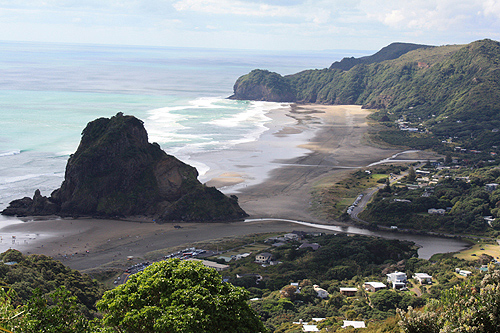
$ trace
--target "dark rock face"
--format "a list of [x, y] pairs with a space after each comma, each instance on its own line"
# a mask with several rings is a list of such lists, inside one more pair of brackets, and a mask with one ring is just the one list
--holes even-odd
[[200, 183], [197, 179], [198, 174], [196, 169], [167, 154], [155, 143], [148, 143], [147, 133], [141, 121], [133, 116], [124, 116], [120, 113], [110, 119], [102, 118], [90, 122], [83, 131], [81, 141], [77, 150], [69, 159], [66, 167], [65, 178], [60, 188], [54, 191], [49, 198], [42, 197], [37, 190], [33, 199], [27, 198], [13, 201], [1, 214], [8, 215], [46, 215], [112, 217], [119, 217], [140, 215], [153, 217], [159, 221], [223, 221], [240, 219], [248, 215], [238, 206], [237, 200], [227, 197], [215, 188], [208, 188]]

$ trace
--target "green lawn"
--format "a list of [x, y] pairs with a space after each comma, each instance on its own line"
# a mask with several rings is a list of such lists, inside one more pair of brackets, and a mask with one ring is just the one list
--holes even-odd
[[[474, 245], [470, 248], [462, 251], [456, 254], [455, 253], [455, 257], [462, 259], [469, 260], [473, 261], [478, 259], [481, 254], [486, 254], [496, 258], [500, 257], [500, 246], [495, 242], [494, 244], [481, 242]], [[481, 248], [484, 249], [485, 250], [481, 250]]]

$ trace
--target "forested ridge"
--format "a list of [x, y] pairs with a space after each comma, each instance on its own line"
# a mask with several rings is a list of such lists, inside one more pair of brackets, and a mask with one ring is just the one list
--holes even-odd
[[[420, 128], [425, 137], [451, 138], [458, 143], [466, 142], [471, 143], [477, 149], [483, 149], [492, 144], [500, 144], [500, 107], [498, 103], [500, 96], [500, 44], [496, 41], [485, 39], [465, 45], [453, 45], [434, 47], [423, 47], [409, 51], [394, 59], [369, 63], [360, 62], [347, 70], [332, 67], [323, 69], [307, 70], [295, 74], [284, 76], [264, 70], [255, 70], [237, 80], [232, 98], [327, 104], [357, 104], [367, 108], [380, 110], [372, 118], [385, 121], [389, 127], [400, 118]], [[256, 94], [257, 86], [259, 91], [274, 92], [271, 94]]]

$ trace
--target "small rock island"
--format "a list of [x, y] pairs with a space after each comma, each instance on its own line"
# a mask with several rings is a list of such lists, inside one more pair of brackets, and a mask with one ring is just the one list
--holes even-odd
[[39, 216], [58, 215], [64, 217], [73, 217], [88, 216], [102, 218], [118, 218], [136, 216], [147, 216], [158, 222], [180, 221], [203, 222], [239, 220], [248, 215], [239, 207], [236, 196], [228, 197], [215, 188], [203, 185], [197, 180], [198, 173], [196, 169], [165, 153], [157, 143], [149, 143], [147, 133], [141, 120], [119, 113], [114, 117], [97, 119], [89, 123], [83, 131], [81, 141], [76, 152], [71, 155], [67, 163], [64, 180], [60, 188], [52, 192], [51, 197], [43, 197], [38, 189], [32, 198], [27, 197], [12, 201], [9, 206], [0, 213], [4, 215], [19, 216]]

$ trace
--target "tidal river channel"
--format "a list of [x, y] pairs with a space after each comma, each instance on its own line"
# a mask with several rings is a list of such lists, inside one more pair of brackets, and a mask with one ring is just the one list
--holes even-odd
[[428, 259], [433, 255], [439, 253], [457, 252], [469, 246], [469, 244], [464, 241], [452, 238], [448, 238], [425, 235], [418, 235], [399, 232], [385, 231], [373, 231], [361, 228], [349, 226], [344, 226], [326, 225], [301, 221], [283, 219], [264, 218], [260, 219], [248, 219], [244, 222], [271, 221], [276, 221], [294, 223], [309, 227], [336, 232], [356, 234], [378, 237], [389, 239], [394, 239], [411, 241], [419, 246], [418, 252], [419, 258]]

